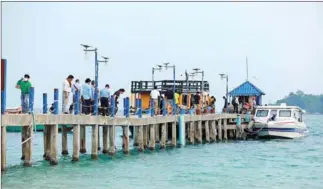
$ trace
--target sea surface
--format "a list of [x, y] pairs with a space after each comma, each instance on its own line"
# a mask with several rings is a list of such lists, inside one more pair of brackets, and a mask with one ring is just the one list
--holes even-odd
[[[254, 189], [306, 189], [323, 189], [323, 115], [306, 115], [305, 120], [309, 129], [309, 136], [295, 140], [262, 140], [232, 141], [198, 145], [190, 145], [186, 147], [162, 150], [153, 152], [138, 153], [132, 150], [130, 155], [125, 156], [120, 152], [113, 158], [106, 155], [100, 154], [98, 160], [91, 160], [89, 154], [81, 155], [80, 161], [76, 163], [71, 163], [72, 146], [72, 133], [69, 133], [68, 142], [70, 155], [66, 157], [60, 156], [59, 165], [50, 167], [47, 162], [42, 159], [43, 152], [42, 133], [35, 133], [33, 144], [33, 167], [25, 168], [20, 160], [21, 153], [20, 140], [20, 133], [7, 133], [8, 147], [7, 157], [8, 169], [2, 177], [2, 187], [6, 189], [78, 189], [82, 188], [91, 189], [175, 189], [218, 188], [239, 189], [243, 188]], [[87, 151], [91, 152], [91, 129], [88, 127], [87, 146]], [[117, 137], [117, 148], [121, 150], [121, 137]], [[59, 148], [61, 145], [59, 136]]]

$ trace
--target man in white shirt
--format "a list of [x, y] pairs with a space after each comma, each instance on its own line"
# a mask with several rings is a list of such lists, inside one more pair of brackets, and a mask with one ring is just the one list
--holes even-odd
[[63, 113], [68, 114], [69, 114], [69, 97], [71, 92], [72, 82], [74, 78], [74, 76], [73, 75], [69, 75], [66, 79], [63, 84], [63, 96], [62, 94], [63, 104], [62, 108]]
[[158, 110], [159, 106], [158, 99], [160, 95], [160, 93], [157, 89], [157, 86], [154, 86], [154, 88], [151, 92], [150, 94], [151, 100], [152, 98], [154, 102], [155, 114], [156, 115], [158, 115]]

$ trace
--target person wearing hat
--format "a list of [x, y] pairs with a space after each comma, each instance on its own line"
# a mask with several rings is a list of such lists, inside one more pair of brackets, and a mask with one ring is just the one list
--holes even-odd
[[27, 74], [25, 74], [24, 77], [19, 80], [16, 85], [16, 88], [21, 90], [21, 103], [22, 113], [28, 113], [29, 111], [29, 96], [31, 85], [32, 87], [30, 80], [30, 76]]

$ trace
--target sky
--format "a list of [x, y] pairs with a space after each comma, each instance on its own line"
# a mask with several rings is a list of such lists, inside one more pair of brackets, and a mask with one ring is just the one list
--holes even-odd
[[[20, 105], [20, 92], [15, 87], [16, 82], [26, 73], [30, 74], [32, 83], [35, 88], [35, 107], [42, 107], [42, 93], [48, 93], [49, 104], [53, 99], [53, 88], [62, 89], [62, 82], [71, 73], [83, 83], [87, 77], [94, 78], [94, 54], [89, 53], [86, 58], [80, 44], [85, 43], [97, 47], [100, 56], [107, 56], [111, 58], [108, 64], [100, 64], [99, 77], [99, 88], [103, 88], [105, 84], [110, 84], [113, 91], [123, 87], [127, 90], [124, 96], [129, 95], [131, 80], [151, 80], [151, 68], [166, 61], [176, 65], [176, 79], [185, 79], [180, 75], [197, 67], [205, 71], [205, 78], [210, 84], [210, 93], [217, 98], [216, 107], [223, 107], [222, 97], [225, 93], [225, 81], [220, 78], [219, 73], [225, 73], [229, 75], [229, 91], [246, 81], [246, 67], [245, 60], [247, 55], [249, 64], [249, 81], [265, 92], [263, 103], [273, 102], [284, 97], [293, 91], [302, 90], [306, 93], [319, 94], [323, 93], [323, 3], [186, 3], [114, 3], [110, 2], [82, 3], [54, 2], [50, 3], [40, 2], [3, 2], [2, 7], [2, 58], [6, 58], [8, 63], [7, 98], [7, 107], [16, 107]], [[172, 79], [172, 70], [168, 70], [155, 73], [155, 80]]]

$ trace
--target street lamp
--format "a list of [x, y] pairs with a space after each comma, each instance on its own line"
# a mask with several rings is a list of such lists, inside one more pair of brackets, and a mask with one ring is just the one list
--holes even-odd
[[152, 78], [153, 86], [155, 86], [154, 81], [154, 74], [155, 70], [161, 71], [163, 66], [161, 65], [157, 65], [157, 67], [153, 67], [152, 70]]
[[94, 52], [95, 54], [95, 83], [94, 100], [94, 115], [98, 115], [98, 82], [98, 77], [99, 63], [107, 63], [109, 59], [108, 57], [103, 57], [102, 55], [103, 60], [98, 60], [98, 49], [96, 48], [94, 48], [89, 45], [82, 44], [80, 45], [85, 48], [84, 49], [85, 55], [88, 52]]
[[202, 111], [204, 107], [204, 100], [205, 102], [204, 95], [204, 71], [199, 68], [194, 68], [193, 70], [196, 75], [198, 74], [202, 74], [202, 85], [201, 89], [202, 93]]
[[[219, 74], [221, 78], [221, 80], [224, 79], [226, 79], [226, 98], [228, 102], [228, 75], [223, 73], [221, 74]], [[226, 110], [228, 107], [227, 108], [228, 104], [228, 103], [225, 104]]]

